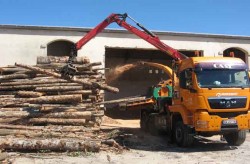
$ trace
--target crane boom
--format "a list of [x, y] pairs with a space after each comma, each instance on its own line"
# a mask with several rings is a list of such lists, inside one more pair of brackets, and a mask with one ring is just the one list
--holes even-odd
[[[85, 44], [93, 38], [99, 33], [112, 23], [116, 23], [120, 26], [124, 28], [134, 34], [146, 41], [157, 48], [158, 49], [172, 57], [173, 59], [177, 60], [181, 60], [187, 58], [185, 55], [179, 52], [175, 49], [169, 46], [164, 43], [154, 34], [148, 30], [125, 13], [126, 14], [112, 14], [110, 15], [104, 20], [94, 28], [91, 30], [83, 37], [76, 43], [73, 46], [71, 50], [70, 56], [68, 61], [68, 65], [64, 66], [61, 71], [62, 75], [65, 76], [69, 76], [69, 75], [73, 76], [73, 74], [77, 71], [75, 67], [74, 67], [72, 63], [74, 59], [77, 55], [77, 51], [82, 48]], [[131, 25], [126, 22], [126, 18], [129, 18], [136, 23], [136, 25], [142, 29], [142, 30], [139, 29]]]

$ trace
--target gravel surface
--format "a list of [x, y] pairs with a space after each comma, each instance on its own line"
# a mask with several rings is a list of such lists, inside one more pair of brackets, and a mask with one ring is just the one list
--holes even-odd
[[[45, 164], [43, 163], [53, 164], [57, 163], [64, 164], [69, 163], [76, 164], [80, 163], [101, 164], [128, 164], [132, 163], [141, 164], [148, 164], [177, 163], [200, 163], [212, 164], [217, 163], [250, 163], [250, 133], [247, 134], [247, 138], [244, 144], [238, 147], [228, 146], [226, 142], [220, 140], [220, 136], [215, 136], [208, 138], [200, 138], [196, 139], [194, 145], [189, 148], [180, 148], [173, 144], [168, 143], [168, 140], [166, 136], [153, 136], [141, 131], [138, 126], [138, 120], [118, 120], [117, 128], [126, 135], [116, 140], [123, 146], [127, 148], [122, 151], [117, 152], [111, 151], [102, 151], [99, 153], [84, 153], [80, 152], [66, 153], [47, 153], [25, 154], [18, 154], [11, 155], [11, 161], [15, 164], [25, 163], [26, 164]], [[102, 128], [104, 129], [115, 128], [115, 125], [106, 124]]]

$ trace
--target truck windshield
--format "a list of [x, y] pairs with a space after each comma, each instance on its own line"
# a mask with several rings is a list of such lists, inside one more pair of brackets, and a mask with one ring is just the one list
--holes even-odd
[[230, 87], [228, 88], [235, 87], [240, 87], [240, 88], [244, 87], [249, 87], [249, 83], [248, 74], [246, 70], [222, 69], [204, 69], [200, 71], [196, 71], [198, 83], [199, 87], [204, 88], [217, 88]]

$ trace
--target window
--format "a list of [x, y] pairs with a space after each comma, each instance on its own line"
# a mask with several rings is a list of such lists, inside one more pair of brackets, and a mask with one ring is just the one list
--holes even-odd
[[199, 86], [202, 88], [213, 88], [232, 87], [248, 87], [249, 84], [247, 71], [246, 70], [228, 69], [204, 69], [204, 70], [197, 72], [197, 77]]
[[180, 76], [180, 87], [184, 89], [187, 89], [191, 87], [192, 85], [192, 70], [190, 69], [186, 69], [181, 72], [179, 78]]

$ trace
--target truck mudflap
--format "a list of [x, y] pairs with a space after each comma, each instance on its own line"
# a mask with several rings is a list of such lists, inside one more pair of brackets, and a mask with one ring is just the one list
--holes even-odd
[[235, 117], [225, 118], [223, 118], [217, 115], [210, 115], [208, 112], [204, 111], [200, 111], [194, 114], [194, 126], [196, 131], [199, 132], [217, 132], [232, 131], [245, 130], [250, 129], [250, 112], [245, 113], [247, 114], [242, 114]]

